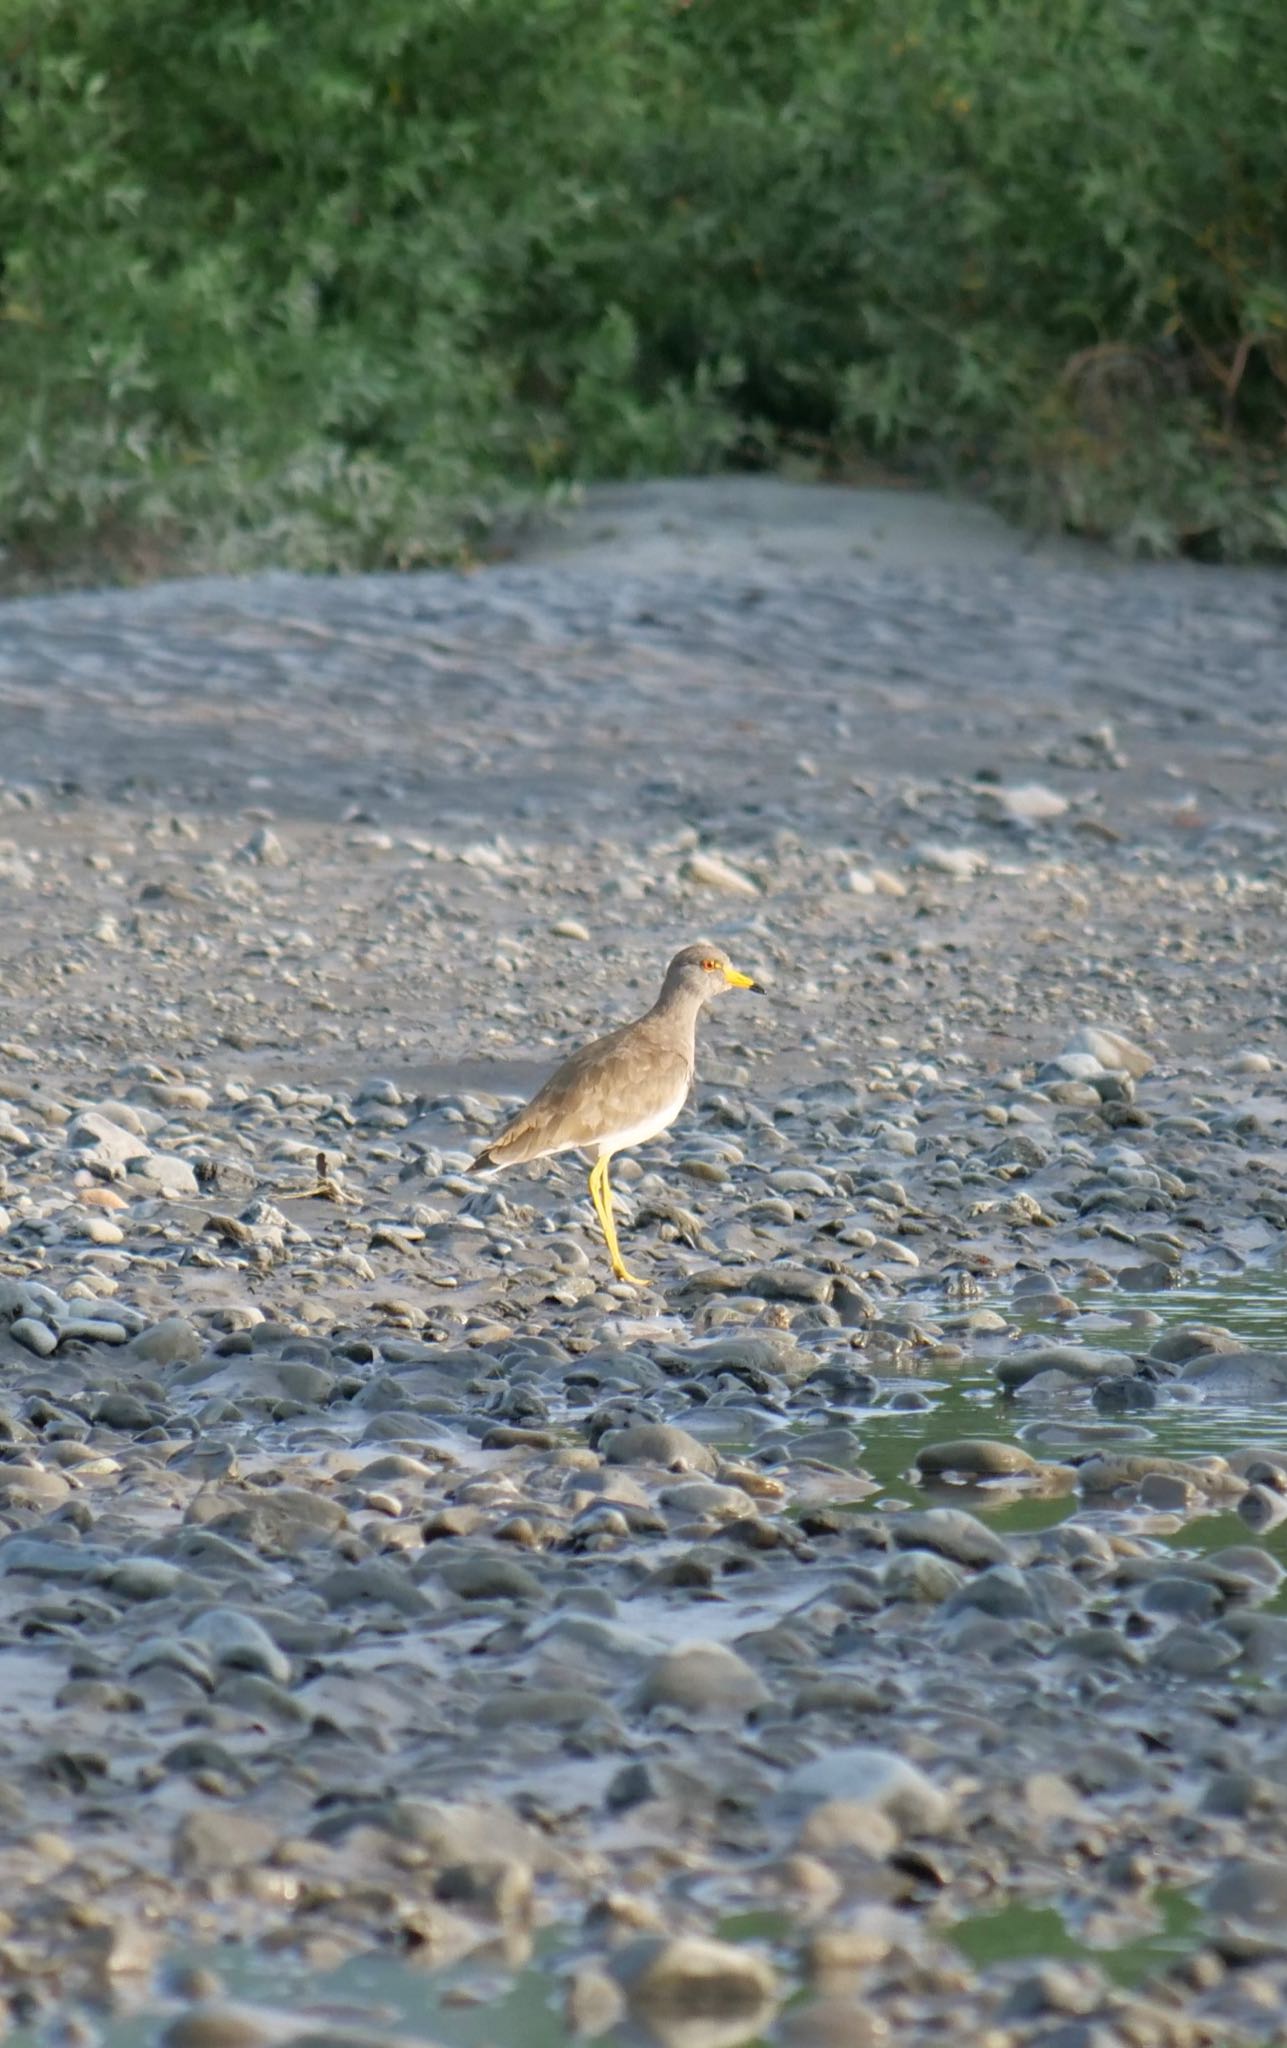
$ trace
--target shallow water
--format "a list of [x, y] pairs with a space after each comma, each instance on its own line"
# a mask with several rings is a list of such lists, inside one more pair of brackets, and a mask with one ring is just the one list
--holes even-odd
[[[924, 1490], [913, 1466], [918, 1449], [953, 1437], [982, 1436], [1019, 1443], [1037, 1457], [1056, 1462], [1066, 1453], [1109, 1442], [1167, 1456], [1193, 1458], [1260, 1446], [1287, 1449], [1287, 1402], [1253, 1408], [1242, 1402], [1171, 1395], [1163, 1383], [1156, 1409], [1104, 1416], [1093, 1407], [1088, 1390], [1055, 1398], [1010, 1397], [999, 1388], [989, 1364], [970, 1363], [960, 1369], [935, 1366], [884, 1383], [878, 1405], [852, 1416], [861, 1447], [857, 1462], [878, 1481], [882, 1495], [924, 1503]], [[1154, 1293], [1080, 1296], [1083, 1315], [1067, 1322], [1022, 1317], [1002, 1298], [995, 1303], [1016, 1328], [1054, 1342], [1145, 1353], [1167, 1327], [1198, 1324], [1217, 1325], [1244, 1339], [1249, 1349], [1287, 1349], [1287, 1274], [1264, 1272]], [[1016, 1498], [1012, 1480], [959, 1488], [961, 1504], [990, 1517], [1001, 1530], [1038, 1527], [1085, 1511], [1075, 1498]], [[1205, 1550], [1248, 1539], [1247, 1526], [1227, 1513], [1191, 1521], [1174, 1539], [1179, 1548]], [[928, 1399], [928, 1408], [910, 1410], [889, 1406], [890, 1397], [913, 1388]], [[1258, 1538], [1287, 1565], [1287, 1525]], [[935, 1493], [959, 1491], [936, 1481]], [[1141, 1328], [1141, 1314], [1159, 1319]]]
[[[418, 1968], [400, 1956], [375, 1954], [354, 1958], [329, 1971], [315, 1972], [289, 1958], [271, 1958], [242, 1944], [182, 1951], [171, 1958], [170, 1967], [214, 1970], [230, 2000], [297, 2016], [337, 2032], [412, 2036], [451, 2048], [567, 2048], [570, 2034], [561, 2013], [556, 1968], [569, 1952], [566, 1936], [550, 1929], [535, 1939], [531, 1961], [512, 1972], [473, 1961], [432, 1970]], [[156, 2040], [167, 2015], [165, 2006], [119, 2013], [102, 2026], [102, 2048], [143, 2048]], [[35, 2042], [34, 2036], [11, 2035], [14, 2043]]]

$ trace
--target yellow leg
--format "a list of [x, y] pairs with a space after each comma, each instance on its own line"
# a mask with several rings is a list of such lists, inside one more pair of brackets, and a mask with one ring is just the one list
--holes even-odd
[[635, 1286], [647, 1284], [628, 1270], [622, 1260], [612, 1212], [612, 1195], [608, 1177], [608, 1159], [605, 1155], [597, 1161], [590, 1171], [589, 1188], [591, 1199], [607, 1245], [614, 1275], [618, 1279]]

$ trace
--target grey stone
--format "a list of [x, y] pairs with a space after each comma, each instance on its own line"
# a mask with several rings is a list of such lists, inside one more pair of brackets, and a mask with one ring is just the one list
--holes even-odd
[[833, 1286], [832, 1276], [793, 1264], [783, 1263], [759, 1269], [747, 1276], [744, 1285], [747, 1293], [772, 1301], [784, 1300], [811, 1303], [825, 1303], [830, 1299]]
[[214, 1689], [218, 1705], [235, 1714], [243, 1715], [255, 1723], [291, 1730], [308, 1725], [313, 1718], [306, 1707], [283, 1688], [253, 1672], [229, 1671], [220, 1677]]
[[244, 864], [272, 867], [286, 866], [289, 857], [281, 841], [267, 824], [259, 826], [236, 851], [235, 858]]
[[197, 1646], [215, 1665], [256, 1673], [278, 1684], [287, 1684], [291, 1676], [291, 1662], [260, 1623], [252, 1616], [233, 1608], [215, 1607], [197, 1616], [185, 1629], [186, 1639]]
[[960, 881], [969, 880], [986, 871], [988, 864], [987, 856], [977, 849], [963, 846], [951, 846], [933, 842], [923, 842], [914, 849], [909, 861], [910, 865]]
[[293, 1556], [314, 1545], [328, 1544], [335, 1534], [349, 1524], [344, 1506], [322, 1491], [280, 1486], [270, 1490], [229, 1487], [198, 1501], [203, 1510], [201, 1519], [230, 1539], [247, 1543], [268, 1553]]
[[816, 1355], [804, 1349], [790, 1331], [757, 1330], [726, 1334], [666, 1354], [675, 1362], [703, 1372], [742, 1369], [751, 1373], [762, 1373], [783, 1379], [792, 1388], [805, 1379], [818, 1367]]
[[544, 1596], [541, 1582], [528, 1568], [512, 1559], [480, 1550], [469, 1554], [449, 1557], [440, 1562], [434, 1560], [436, 1576], [461, 1600], [538, 1601]]
[[[1037, 1073], [1038, 1083], [1044, 1087], [1055, 1087], [1064, 1091], [1071, 1089], [1080, 1091], [1071, 1098], [1075, 1102], [1097, 1102], [1098, 1098], [1094, 1091], [1083, 1085], [1101, 1077], [1104, 1071], [1101, 1061], [1095, 1054], [1085, 1051], [1067, 1051], [1042, 1064]], [[1062, 1092], [1057, 1099], [1070, 1100], [1066, 1092]]]
[[733, 1650], [717, 1642], [696, 1641], [680, 1645], [659, 1657], [645, 1676], [639, 1691], [639, 1703], [645, 1710], [666, 1706], [699, 1718], [740, 1719], [767, 1703], [770, 1696], [767, 1687], [749, 1664]]
[[95, 1423], [111, 1429], [123, 1431], [141, 1431], [154, 1425], [158, 1419], [158, 1412], [138, 1397], [123, 1389], [116, 1389], [99, 1396], [93, 1403], [92, 1413]]
[[156, 1365], [189, 1363], [202, 1355], [204, 1343], [196, 1327], [183, 1316], [173, 1315], [154, 1323], [134, 1336], [130, 1345], [131, 1355], [140, 1361]]
[[1285, 1574], [1283, 1566], [1271, 1552], [1256, 1544], [1239, 1543], [1224, 1546], [1206, 1555], [1203, 1569], [1221, 1575], [1220, 1582], [1242, 1598], [1267, 1599], [1282, 1585]]
[[107, 1550], [75, 1541], [55, 1541], [36, 1536], [17, 1535], [0, 1542], [0, 1573], [25, 1575], [39, 1579], [71, 1581], [94, 1578], [117, 1562]]
[[209, 1808], [188, 1813], [180, 1822], [174, 1836], [173, 1859], [176, 1873], [184, 1877], [203, 1877], [263, 1864], [275, 1844], [278, 1832], [267, 1822], [238, 1809], [228, 1810]]
[[724, 1521], [744, 1519], [755, 1515], [755, 1506], [749, 1496], [738, 1487], [723, 1485], [711, 1480], [695, 1479], [662, 1488], [658, 1495], [658, 1507], [686, 1517]]
[[124, 1345], [129, 1334], [124, 1324], [109, 1319], [86, 1316], [71, 1316], [60, 1323], [58, 1333], [59, 1343], [70, 1342], [100, 1343], [112, 1346]]
[[856, 1678], [833, 1676], [807, 1680], [796, 1692], [791, 1709], [793, 1716], [800, 1718], [814, 1713], [830, 1715], [882, 1713], [888, 1711], [891, 1701], [874, 1686]]
[[249, 2007], [213, 2001], [189, 2007], [170, 2020], [160, 2034], [161, 2048], [276, 2048], [298, 2031], [297, 2022], [280, 2014]]
[[372, 1560], [358, 1565], [341, 1567], [321, 1581], [316, 1590], [332, 1608], [346, 1609], [357, 1606], [388, 1606], [407, 1616], [426, 1615], [432, 1611], [432, 1604], [407, 1575], [392, 1565]]
[[610, 1465], [657, 1465], [672, 1471], [692, 1471], [709, 1475], [717, 1471], [718, 1461], [714, 1453], [697, 1439], [678, 1426], [658, 1423], [633, 1423], [606, 1433], [598, 1447]]
[[922, 1511], [912, 1510], [890, 1517], [889, 1534], [898, 1549], [928, 1549], [967, 1567], [1008, 1562], [1009, 1554], [1005, 1541], [978, 1518], [961, 1509], [936, 1508]]
[[914, 1464], [925, 1476], [959, 1472], [974, 1477], [986, 1477], [1037, 1474], [1041, 1469], [1037, 1461], [1019, 1445], [988, 1439], [956, 1439], [923, 1447], [916, 1453]]
[[1107, 1376], [1132, 1373], [1136, 1368], [1129, 1353], [1069, 1344], [1041, 1344], [1003, 1355], [996, 1363], [997, 1378], [1009, 1391], [1016, 1391], [1044, 1374], [1059, 1374], [1067, 1381], [1086, 1384]]
[[465, 1908], [510, 1928], [523, 1928], [531, 1921], [534, 1896], [534, 1877], [530, 1866], [515, 1857], [482, 1856], [445, 1865], [435, 1880], [435, 1896], [439, 1899]]
[[336, 1385], [335, 1375], [307, 1361], [284, 1359], [276, 1363], [273, 1375], [283, 1395], [307, 1406], [327, 1406], [334, 1396]]
[[479, 1704], [476, 1716], [477, 1726], [491, 1730], [524, 1726], [574, 1730], [606, 1716], [608, 1711], [603, 1702], [583, 1688], [534, 1686], [497, 1694]]
[[1265, 1776], [1245, 1770], [1217, 1771], [1210, 1779], [1200, 1803], [1201, 1812], [1236, 1818], [1246, 1818], [1258, 1814], [1273, 1814], [1282, 1810], [1284, 1802], [1284, 1789]]
[[1239, 1352], [1245, 1349], [1244, 1342], [1222, 1327], [1205, 1325], [1186, 1325], [1171, 1328], [1163, 1332], [1150, 1347], [1149, 1357], [1161, 1363], [1186, 1364], [1189, 1360], [1225, 1352]]
[[799, 1816], [822, 1803], [837, 1800], [875, 1808], [908, 1832], [938, 1833], [950, 1826], [955, 1812], [954, 1801], [918, 1767], [890, 1750], [863, 1745], [849, 1745], [793, 1769], [782, 1790], [779, 1802], [786, 1813]]
[[1193, 1355], [1182, 1365], [1180, 1377], [1183, 1382], [1209, 1397], [1247, 1401], [1281, 1402], [1287, 1399], [1287, 1353], [1265, 1352], [1244, 1349]]
[[1144, 1611], [1192, 1621], [1210, 1618], [1219, 1608], [1221, 1601], [1217, 1586], [1210, 1579], [1176, 1571], [1161, 1573], [1145, 1582], [1140, 1594], [1139, 1605]]
[[156, 1189], [172, 1198], [195, 1198], [199, 1191], [195, 1171], [188, 1161], [174, 1154], [160, 1151], [150, 1151], [145, 1157], [127, 1162], [126, 1172], [129, 1179], [143, 1182], [147, 1187]]
[[863, 1799], [834, 1798], [822, 1801], [812, 1807], [802, 1821], [796, 1839], [796, 1848], [805, 1854], [825, 1858], [839, 1854], [850, 1860], [855, 1854], [874, 1862], [884, 1862], [900, 1844], [900, 1830], [895, 1820], [877, 1806]]
[[1148, 1660], [1152, 1667], [1177, 1677], [1206, 1678], [1228, 1668], [1240, 1656], [1240, 1646], [1236, 1639], [1215, 1627], [1206, 1630], [1180, 1625], [1171, 1629], [1152, 1650]]
[[46, 1514], [61, 1506], [71, 1493], [71, 1483], [61, 1472], [43, 1467], [31, 1462], [0, 1463], [0, 1508], [12, 1508], [22, 1511], [38, 1510]]
[[1172, 1481], [1180, 1490], [1175, 1505], [1183, 1505], [1190, 1496], [1190, 1489], [1206, 1497], [1237, 1500], [1245, 1489], [1245, 1481], [1218, 1462], [1198, 1465], [1158, 1455], [1122, 1451], [1099, 1453], [1081, 1463], [1077, 1468], [1078, 1488], [1087, 1498], [1140, 1488], [1148, 1480]]
[[1097, 1412], [1110, 1415], [1151, 1410], [1157, 1407], [1159, 1398], [1156, 1387], [1147, 1379], [1124, 1375], [1098, 1380], [1092, 1389], [1091, 1398]]
[[1063, 816], [1069, 810], [1069, 799], [1048, 786], [1040, 783], [1032, 782], [1020, 784], [1005, 784], [979, 790], [977, 801], [981, 816], [990, 821], [1030, 829], [1036, 825], [1049, 823]]
[[768, 1961], [747, 1947], [695, 1935], [647, 1937], [625, 1945], [611, 1959], [612, 1974], [624, 1990], [630, 2012], [653, 2023], [670, 2021], [691, 2026], [694, 2022], [746, 2021], [748, 2026], [770, 2016], [777, 1994], [776, 1978]]
[[1091, 2014], [1104, 2002], [1108, 1988], [1103, 1974], [1090, 1963], [1071, 1964], [1052, 1960], [1038, 1963], [1013, 1984], [1000, 2010], [1002, 2020], [1029, 2020], [1051, 2012], [1078, 2015]]
[[38, 1310], [39, 1304], [33, 1292], [26, 1283], [0, 1276], [0, 1320], [10, 1321]]
[[1010, 1564], [995, 1564], [984, 1569], [965, 1582], [945, 1603], [944, 1615], [953, 1616], [966, 1612], [979, 1612], [1008, 1620], [1034, 1619], [1039, 1611], [1025, 1574]]
[[146, 1638], [127, 1654], [125, 1668], [128, 1675], [135, 1676], [157, 1668], [177, 1671], [207, 1692], [213, 1691], [215, 1683], [215, 1667], [211, 1657], [178, 1638], [164, 1635]]
[[1097, 1060], [1106, 1071], [1121, 1070], [1138, 1080], [1152, 1071], [1154, 1062], [1150, 1054], [1120, 1033], [1107, 1028], [1086, 1024], [1077, 1030], [1064, 1048], [1065, 1053], [1087, 1054]]
[[58, 1342], [58, 1334], [45, 1323], [28, 1315], [21, 1315], [12, 1322], [9, 1333], [14, 1340], [39, 1357], [48, 1357], [56, 1350]]
[[156, 1557], [128, 1558], [114, 1564], [101, 1574], [101, 1582], [113, 1593], [133, 1603], [167, 1598], [183, 1590], [201, 1590], [201, 1581], [172, 1563]]
[[86, 1163], [99, 1167], [114, 1177], [124, 1172], [132, 1160], [148, 1158], [149, 1150], [145, 1138], [96, 1110], [90, 1110], [78, 1115], [66, 1130], [66, 1141]]
[[1054, 1646], [1056, 1654], [1093, 1664], [1106, 1665], [1117, 1664], [1135, 1666], [1143, 1662], [1139, 1648], [1111, 1627], [1090, 1627], [1070, 1631]]
[[897, 1553], [890, 1561], [884, 1573], [883, 1590], [887, 1600], [932, 1605], [942, 1603], [961, 1586], [965, 1576], [962, 1567], [930, 1550], [916, 1549]]
[[1287, 1947], [1287, 1861], [1259, 1856], [1239, 1856], [1226, 1862], [1207, 1887], [1205, 1900], [1208, 1911], [1218, 1918], [1245, 1924], [1259, 1933], [1273, 1936], [1277, 1946]]

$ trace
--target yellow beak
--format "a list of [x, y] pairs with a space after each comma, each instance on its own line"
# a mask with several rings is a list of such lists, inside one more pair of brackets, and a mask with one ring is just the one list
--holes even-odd
[[761, 986], [751, 978], [730, 967], [725, 967], [724, 972], [727, 985], [760, 993], [764, 992]]

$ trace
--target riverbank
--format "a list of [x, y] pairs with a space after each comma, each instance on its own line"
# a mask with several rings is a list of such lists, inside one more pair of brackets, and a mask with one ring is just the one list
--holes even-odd
[[[1283, 1944], [1281, 1376], [1274, 1328], [1220, 1303], [1277, 1285], [1287, 1224], [1280, 956], [1287, 860], [1284, 586], [1270, 575], [1036, 557], [972, 516], [745, 486], [606, 500], [514, 562], [468, 575], [223, 581], [9, 604], [0, 641], [0, 1097], [2, 1104], [0, 1611], [11, 1759], [1, 1886], [15, 2020], [114, 2000], [140, 2038], [219, 2048], [297, 2036], [542, 2039], [776, 2042], [1209, 2043], [1279, 2040], [1287, 1973]], [[462, 1171], [500, 1113], [577, 1040], [645, 1006], [673, 947], [708, 932], [770, 988], [707, 1019], [692, 1105], [666, 1137], [613, 1167], [638, 1294], [612, 1287], [574, 1160], [481, 1184]], [[362, 2014], [299, 2010], [365, 1956], [429, 1973], [428, 2012], [368, 1976]], [[226, 1939], [280, 1959], [289, 1998], [239, 1962], [221, 1990], [213, 1950]]]

